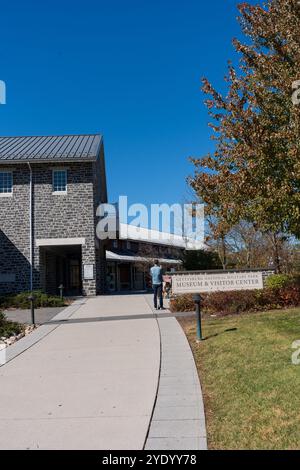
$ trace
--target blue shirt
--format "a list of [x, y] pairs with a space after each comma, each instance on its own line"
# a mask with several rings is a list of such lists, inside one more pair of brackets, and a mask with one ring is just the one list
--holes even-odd
[[153, 266], [150, 271], [151, 272], [152, 282], [153, 285], [158, 285], [162, 283], [162, 271], [161, 267], [157, 266]]

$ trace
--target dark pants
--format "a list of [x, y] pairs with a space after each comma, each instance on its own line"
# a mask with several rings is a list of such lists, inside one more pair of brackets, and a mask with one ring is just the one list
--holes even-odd
[[163, 288], [162, 284], [155, 284], [153, 285], [154, 293], [154, 307], [157, 308], [157, 297], [159, 297], [160, 308], [162, 309], [163, 307]]

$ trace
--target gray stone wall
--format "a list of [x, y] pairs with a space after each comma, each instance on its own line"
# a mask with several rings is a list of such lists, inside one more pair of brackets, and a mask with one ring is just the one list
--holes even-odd
[[[95, 243], [94, 193], [93, 176], [93, 164], [88, 162], [87, 163], [49, 164], [44, 164], [34, 165], [34, 224], [35, 239], [56, 238], [85, 238], [86, 243], [82, 247], [82, 264], [96, 264]], [[57, 194], [53, 193], [52, 181], [52, 173], [54, 168], [65, 168], [67, 171], [67, 178], [68, 182], [66, 194]], [[96, 281], [83, 281], [83, 295], [92, 295], [96, 294]], [[35, 248], [35, 265], [39, 267], [40, 249]], [[35, 287], [40, 288], [39, 279], [35, 279]]]
[[[99, 273], [103, 270], [97, 263], [101, 262], [102, 257], [96, 248], [95, 239], [95, 229], [96, 225], [95, 212], [95, 207], [98, 203], [95, 198], [101, 198], [101, 189], [96, 187], [101, 185], [101, 181], [95, 179], [95, 173], [98, 177], [100, 163], [82, 162], [84, 163], [38, 164], [32, 164], [34, 188], [33, 196], [34, 206], [34, 239], [59, 238], [85, 238], [86, 242], [82, 247], [82, 264], [93, 264], [95, 268], [95, 280], [83, 281], [83, 294], [88, 295], [94, 295], [101, 290], [101, 282]], [[24, 164], [19, 164], [8, 169], [13, 169], [13, 197], [0, 197], [0, 293], [8, 293], [28, 290], [30, 286], [30, 242], [29, 209], [30, 194], [29, 187], [30, 175], [28, 166]], [[34, 253], [34, 289], [44, 288], [47, 272], [45, 265], [46, 257], [41, 249], [35, 246]], [[54, 194], [52, 186], [52, 172], [53, 168], [67, 168], [68, 180], [67, 194]], [[15, 276], [15, 281], [6, 282], [9, 274]]]
[[10, 282], [0, 282], [0, 293], [13, 293], [30, 289], [30, 266], [29, 261], [30, 257], [29, 214], [29, 173], [28, 168], [24, 165], [6, 166], [0, 166], [1, 170], [13, 170], [14, 187], [12, 196], [0, 196], [0, 275], [9, 274], [12, 276]]

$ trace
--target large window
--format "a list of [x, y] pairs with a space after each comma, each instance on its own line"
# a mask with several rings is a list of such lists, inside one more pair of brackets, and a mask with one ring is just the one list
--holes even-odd
[[13, 190], [13, 177], [12, 172], [8, 171], [0, 171], [0, 195], [7, 195], [12, 194]]
[[63, 169], [59, 169], [57, 170], [53, 170], [53, 192], [58, 193], [66, 193], [67, 191], [67, 170]]

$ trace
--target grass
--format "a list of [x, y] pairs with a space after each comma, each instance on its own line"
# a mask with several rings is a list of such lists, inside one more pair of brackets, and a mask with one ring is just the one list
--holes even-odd
[[292, 365], [292, 343], [300, 338], [300, 308], [290, 310], [203, 320], [204, 341], [198, 345], [196, 341], [196, 330], [195, 319], [187, 318], [179, 320], [186, 333], [192, 348], [199, 373], [203, 391], [206, 414], [209, 449], [300, 449], [300, 366]]

